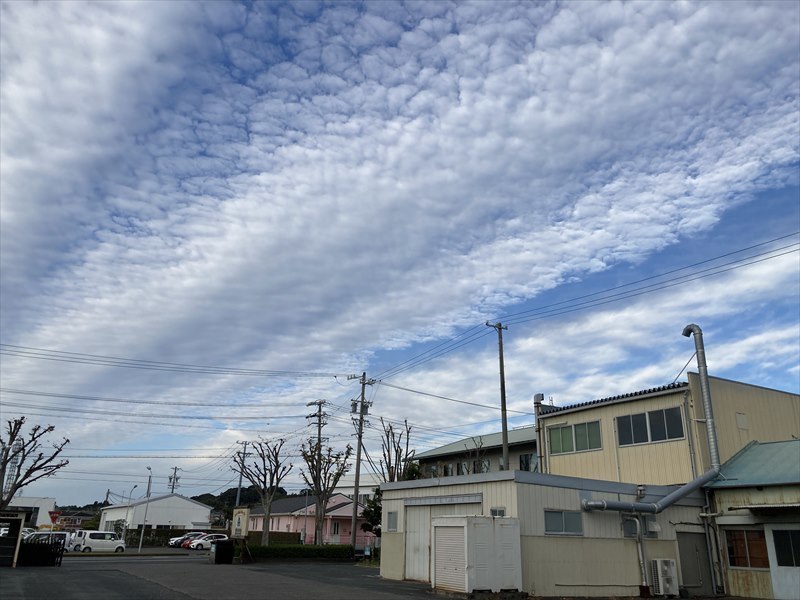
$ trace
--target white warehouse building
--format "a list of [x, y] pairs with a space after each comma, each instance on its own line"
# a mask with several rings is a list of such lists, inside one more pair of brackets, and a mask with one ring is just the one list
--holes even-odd
[[116, 522], [121, 521], [126, 529], [140, 529], [145, 521], [146, 512], [146, 528], [155, 529], [206, 529], [210, 527], [210, 519], [212, 507], [178, 494], [173, 493], [139, 500], [129, 503], [113, 505], [102, 509], [99, 530], [112, 531]]

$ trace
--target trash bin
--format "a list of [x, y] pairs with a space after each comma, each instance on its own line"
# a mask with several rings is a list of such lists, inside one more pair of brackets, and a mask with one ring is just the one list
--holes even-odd
[[234, 541], [230, 539], [218, 540], [212, 544], [211, 548], [210, 561], [214, 564], [232, 564], [234, 555]]

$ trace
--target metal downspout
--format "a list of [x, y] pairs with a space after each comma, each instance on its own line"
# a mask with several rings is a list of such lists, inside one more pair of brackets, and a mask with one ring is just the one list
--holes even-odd
[[636, 538], [638, 558], [641, 578], [640, 591], [640, 596], [647, 593], [648, 587], [646, 572], [646, 567], [644, 557], [642, 531], [641, 523], [639, 517], [635, 514], [631, 515], [623, 515], [625, 520], [633, 521], [636, 525]]
[[692, 478], [697, 478], [697, 469], [694, 442], [694, 436], [695, 432], [694, 421], [691, 417], [689, 412], [688, 393], [685, 391], [683, 395], [683, 405], [687, 431], [687, 439], [690, 457]]
[[[719, 555], [718, 549], [719, 547], [718, 540], [714, 539], [712, 545], [711, 530], [709, 525], [708, 518], [703, 518], [702, 521], [705, 534], [709, 564], [713, 593], [717, 594], [720, 593], [720, 588], [717, 578], [717, 569], [718, 561], [714, 561], [714, 554], [712, 551], [712, 547], [717, 550], [716, 554]], [[705, 505], [703, 510], [706, 515], [710, 514], [710, 495], [707, 488], [705, 491]]]
[[698, 367], [711, 462], [711, 468], [702, 475], [691, 481], [654, 503], [626, 502], [607, 500], [593, 500], [583, 499], [582, 504], [583, 511], [606, 510], [640, 512], [656, 514], [661, 512], [676, 502], [717, 477], [720, 470], [720, 463], [711, 400], [704, 346], [700, 327], [694, 324], [690, 324], [685, 327], [682, 333], [686, 338], [694, 334]]
[[544, 399], [544, 395], [538, 392], [534, 397], [535, 429], [537, 441], [537, 452], [538, 472], [542, 473], [546, 473], [546, 457], [545, 446], [543, 442], [543, 428], [540, 422], [541, 407]]

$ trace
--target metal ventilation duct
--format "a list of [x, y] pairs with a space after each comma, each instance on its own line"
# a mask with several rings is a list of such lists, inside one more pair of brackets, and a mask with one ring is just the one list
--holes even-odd
[[645, 513], [659, 513], [689, 494], [716, 478], [720, 471], [720, 462], [718, 450], [708, 377], [708, 372], [701, 329], [698, 325], [690, 324], [685, 327], [682, 333], [686, 338], [693, 334], [695, 343], [702, 398], [704, 408], [707, 434], [711, 463], [711, 468], [700, 476], [672, 492], [655, 503], [627, 502], [608, 500], [583, 500], [582, 505], [584, 511], [602, 510], [629, 511]]

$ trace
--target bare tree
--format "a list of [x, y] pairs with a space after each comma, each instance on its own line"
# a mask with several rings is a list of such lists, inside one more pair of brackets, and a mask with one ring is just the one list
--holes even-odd
[[[243, 475], [254, 487], [258, 494], [264, 513], [264, 524], [260, 543], [265, 546], [269, 545], [271, 506], [282, 480], [293, 468], [292, 464], [286, 464], [284, 458], [280, 455], [285, 442], [284, 438], [273, 442], [261, 440], [252, 442], [252, 453], [238, 453], [234, 455], [235, 470]], [[252, 461], [248, 462], [248, 456], [252, 456]]]
[[415, 450], [409, 450], [409, 445], [411, 428], [404, 419], [404, 429], [398, 432], [393, 428], [392, 424], [387, 422], [381, 416], [380, 421], [383, 429], [382, 444], [382, 453], [383, 457], [379, 464], [382, 477], [385, 482], [403, 481], [412, 479], [416, 471], [412, 467]]
[[475, 469], [476, 463], [482, 463], [486, 455], [486, 451], [483, 447], [483, 437], [482, 436], [472, 437], [473, 447], [471, 448], [465, 443], [465, 453], [459, 457], [459, 461], [463, 464], [464, 474], [469, 474], [475, 472], [481, 472]]
[[308, 473], [302, 472], [303, 478], [315, 497], [315, 545], [323, 545], [323, 526], [327, 505], [340, 479], [349, 469], [348, 461], [352, 455], [353, 449], [349, 443], [344, 451], [334, 452], [331, 446], [323, 449], [320, 441], [309, 440], [307, 444], [303, 444], [301, 451], [302, 456], [308, 468]]
[[55, 427], [51, 425], [44, 427], [35, 424], [26, 435], [21, 431], [26, 421], [25, 416], [6, 422], [6, 439], [0, 437], [0, 484], [2, 488], [0, 495], [0, 510], [4, 509], [10, 504], [11, 500], [20, 489], [42, 478], [50, 476], [68, 464], [68, 460], [56, 460], [69, 441], [66, 437], [60, 443], [52, 443], [52, 450], [43, 450], [44, 436], [54, 431]]

